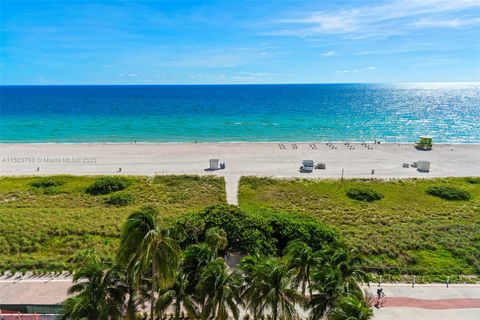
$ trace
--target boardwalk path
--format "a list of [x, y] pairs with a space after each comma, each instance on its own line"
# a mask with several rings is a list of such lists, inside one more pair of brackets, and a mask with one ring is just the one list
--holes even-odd
[[476, 308], [480, 308], [480, 298], [467, 298], [445, 299], [433, 299], [431, 300], [402, 297], [391, 297], [387, 302], [384, 307], [410, 307], [428, 309], [455, 309]]

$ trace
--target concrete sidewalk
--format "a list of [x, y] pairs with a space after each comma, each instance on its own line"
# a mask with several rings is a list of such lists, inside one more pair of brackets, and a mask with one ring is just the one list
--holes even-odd
[[[445, 284], [425, 284], [412, 286], [411, 284], [382, 284], [381, 287], [384, 291], [387, 297], [387, 301], [383, 307], [378, 308], [374, 308], [375, 320], [419, 319], [417, 320], [449, 320], [453, 319], [472, 320], [480, 320], [480, 285], [451, 285], [447, 288]], [[374, 296], [378, 287], [376, 284], [369, 287], [362, 287], [368, 292]]]
[[404, 308], [383, 308], [374, 310], [374, 319], [377, 320], [480, 320], [480, 309], [461, 309], [439, 310], [422, 309], [416, 308], [402, 307]]
[[[376, 320], [396, 320], [400, 319], [413, 320], [448, 320], [453, 319], [480, 320], [480, 285], [451, 285], [447, 288], [445, 284], [425, 284], [412, 286], [411, 284], [381, 284], [387, 297], [387, 301], [383, 307], [374, 310]], [[37, 277], [24, 277], [16, 276], [8, 278], [0, 276], [0, 304], [59, 304], [67, 298], [67, 291], [71, 284], [71, 278], [67, 273], [59, 276]], [[369, 287], [361, 286], [365, 291], [369, 292], [372, 296], [376, 295], [377, 285], [373, 284]], [[431, 309], [439, 307], [448, 309]], [[465, 301], [469, 307], [465, 309]], [[411, 303], [418, 307], [410, 307]]]
[[[388, 297], [404, 297], [420, 299], [443, 299], [466, 298], [480, 298], [480, 284], [475, 285], [463, 284], [451, 284], [447, 288], [445, 284], [416, 284], [413, 288], [411, 284], [403, 283], [393, 284], [382, 284], [380, 287]], [[371, 284], [370, 287], [362, 286], [362, 289], [366, 290], [375, 296], [377, 288], [379, 288], [377, 284]]]

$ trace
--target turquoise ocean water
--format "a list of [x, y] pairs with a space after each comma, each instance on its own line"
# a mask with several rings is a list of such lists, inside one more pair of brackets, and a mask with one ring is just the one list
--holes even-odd
[[340, 84], [282, 85], [126, 86], [0, 86], [0, 142], [133, 142], [188, 142], [283, 141], [365, 141], [378, 139], [389, 142], [413, 142], [421, 135], [432, 135], [435, 142], [468, 143], [480, 143], [480, 83], [450, 83], [446, 84]]

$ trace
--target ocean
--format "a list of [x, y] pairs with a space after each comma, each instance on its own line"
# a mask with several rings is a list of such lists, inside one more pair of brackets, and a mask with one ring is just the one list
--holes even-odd
[[0, 141], [4, 143], [31, 143], [141, 142], [166, 142], [313, 141], [359, 141], [414, 142], [422, 135], [433, 136], [434, 142], [455, 143], [480, 143], [480, 83], [455, 83], [441, 84], [429, 83], [424, 84], [339, 84], [271, 85], [169, 85], [147, 86], [0, 86]]

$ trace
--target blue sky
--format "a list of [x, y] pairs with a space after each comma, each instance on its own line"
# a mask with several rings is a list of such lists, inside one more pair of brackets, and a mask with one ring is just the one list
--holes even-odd
[[480, 81], [480, 0], [465, 0], [317, 1], [132, 1], [1, 1], [0, 78], [2, 84], [196, 84], [225, 83], [295, 83]]

